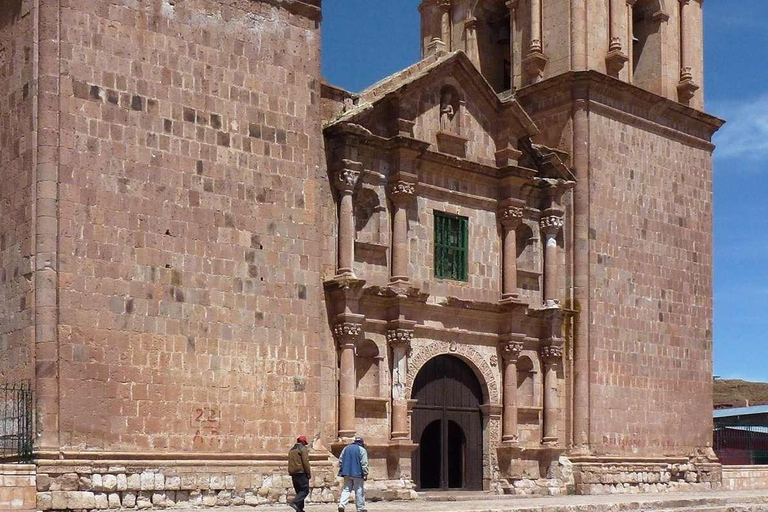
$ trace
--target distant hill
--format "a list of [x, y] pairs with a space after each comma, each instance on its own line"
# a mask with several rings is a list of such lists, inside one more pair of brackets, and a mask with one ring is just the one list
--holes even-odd
[[714, 394], [713, 399], [715, 408], [742, 407], [747, 406], [768, 405], [768, 383], [760, 382], [751, 382], [740, 380], [721, 380], [719, 379], [714, 381]]

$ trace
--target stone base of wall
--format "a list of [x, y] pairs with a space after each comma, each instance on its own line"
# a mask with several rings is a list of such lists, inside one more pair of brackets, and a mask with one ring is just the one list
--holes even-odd
[[[44, 511], [66, 511], [88, 509], [148, 509], [174, 507], [210, 507], [285, 503], [294, 493], [291, 479], [287, 472], [286, 463], [274, 457], [264, 457], [257, 460], [174, 460], [152, 461], [106, 460], [102, 461], [82, 460], [40, 461], [37, 472], [37, 509]], [[339, 493], [332, 461], [327, 457], [322, 460], [313, 460], [312, 488], [309, 500], [315, 503], [331, 503]]]
[[768, 466], [764, 465], [742, 465], [738, 466], [722, 466], [722, 484], [724, 489], [733, 491], [748, 490], [763, 490], [768, 489]]
[[591, 458], [587, 461], [577, 459], [573, 464], [574, 489], [576, 494], [590, 495], [638, 493], [683, 492], [708, 491], [720, 489], [722, 480], [721, 465], [717, 463], [701, 463], [678, 459], [623, 462], [612, 460], [601, 460], [597, 458]]
[[[163, 509], [171, 507], [215, 507], [285, 503], [295, 496], [291, 478], [287, 473], [287, 458], [263, 456], [256, 460], [112, 460], [40, 460], [37, 470], [37, 509], [43, 511], [66, 511], [120, 509]], [[313, 473], [309, 503], [334, 503], [339, 498], [341, 479], [336, 477], [337, 462], [330, 454], [313, 454], [311, 458]], [[369, 480], [366, 485], [366, 494], [369, 501], [417, 499], [411, 480]]]
[[11, 512], [34, 512], [36, 508], [36, 467], [32, 465], [10, 464], [0, 464], [0, 510]]

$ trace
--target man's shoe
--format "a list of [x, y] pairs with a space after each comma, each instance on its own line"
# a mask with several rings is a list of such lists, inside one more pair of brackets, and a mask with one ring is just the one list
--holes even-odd
[[293, 510], [298, 512], [299, 511], [298, 507], [294, 504], [292, 503], [287, 504], [293, 509]]
[[344, 508], [340, 506], [337, 508], [337, 512], [344, 512]]

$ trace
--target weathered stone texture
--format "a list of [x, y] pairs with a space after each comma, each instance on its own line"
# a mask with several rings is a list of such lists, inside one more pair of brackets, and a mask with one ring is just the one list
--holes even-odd
[[0, 510], [11, 512], [33, 512], [37, 509], [35, 465], [0, 464]]
[[592, 352], [591, 385], [592, 447], [600, 454], [642, 453], [649, 456], [673, 453], [688, 454], [711, 443], [712, 307], [712, 187], [710, 148], [663, 135], [645, 126], [595, 111], [590, 114], [591, 167], [590, 236], [590, 268], [591, 348]]
[[[92, 461], [83, 461], [78, 466], [62, 467], [42, 465], [39, 470], [44, 477], [43, 481], [38, 478], [38, 510], [79, 509], [135, 509], [179, 507], [259, 505], [285, 501], [293, 492], [291, 480], [280, 467], [267, 464], [251, 466], [247, 464], [221, 465], [214, 469], [203, 464], [168, 467], [127, 464], [123, 466], [108, 466]], [[313, 489], [309, 500], [314, 503], [329, 503], [335, 499], [332, 490], [337, 483], [334, 471], [326, 462], [315, 460], [315, 473], [312, 480]], [[113, 490], [110, 482], [126, 482]]]
[[743, 490], [768, 489], [768, 467], [764, 466], [723, 466], [722, 473], [722, 486], [724, 490], [729, 490], [734, 491]]
[[62, 62], [62, 156], [60, 198], [60, 322], [62, 435], [67, 448], [187, 451], [282, 451], [297, 431], [312, 435], [320, 431], [321, 294], [314, 284], [320, 280], [322, 237], [330, 234], [319, 219], [321, 152], [319, 134], [319, 32], [315, 21], [263, 2], [157, 1], [141, 3], [92, 1], [63, 2], [61, 12]]
[[34, 164], [35, 160], [34, 113], [35, 80], [34, 17], [29, 1], [14, 0], [6, 3], [0, 9], [0, 318], [0, 352], [4, 353], [0, 361], [0, 382], [16, 381], [33, 377], [32, 356], [34, 337], [34, 295], [32, 275], [34, 264], [35, 186]]

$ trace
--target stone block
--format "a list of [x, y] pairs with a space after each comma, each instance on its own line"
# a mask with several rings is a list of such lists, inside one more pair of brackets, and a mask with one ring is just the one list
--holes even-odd
[[36, 505], [39, 510], [44, 511], [51, 510], [53, 507], [52, 492], [38, 492], [37, 494]]
[[121, 508], [121, 504], [120, 495], [117, 493], [112, 493], [108, 495], [108, 505], [110, 509], [117, 509]]
[[102, 486], [102, 490], [109, 492], [114, 492], [117, 488], [117, 477], [111, 474], [107, 474], [103, 476]]
[[91, 477], [91, 484], [92, 486], [90, 490], [96, 491], [100, 491], [104, 490], [103, 487], [103, 478], [101, 474], [93, 474]]
[[95, 495], [95, 505], [93, 508], [100, 510], [104, 510], [109, 508], [108, 495], [103, 493], [99, 493]]
[[137, 496], [135, 492], [130, 491], [124, 493], [123, 496], [122, 504], [124, 508], [135, 508], [137, 501]]
[[131, 474], [127, 476], [126, 480], [127, 490], [138, 491], [141, 489], [141, 474], [135, 473], [137, 474]]
[[146, 471], [141, 473], [140, 478], [140, 487], [141, 491], [149, 491], [155, 489], [155, 474], [151, 472]]
[[59, 477], [58, 482], [59, 480], [60, 490], [67, 491], [77, 491], [79, 488], [79, 476], [75, 473], [66, 473]]
[[116, 490], [119, 491], [124, 491], [128, 489], [128, 480], [126, 474], [121, 473], [116, 475]]
[[177, 476], [167, 476], [165, 479], [165, 489], [172, 490], [177, 490], [181, 489], [181, 477]]

